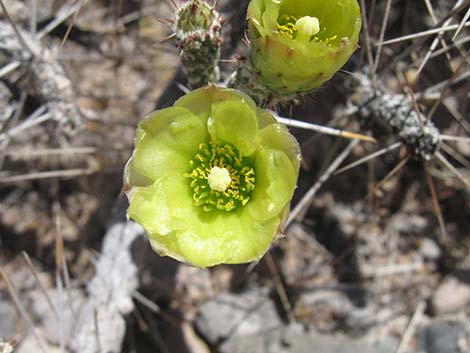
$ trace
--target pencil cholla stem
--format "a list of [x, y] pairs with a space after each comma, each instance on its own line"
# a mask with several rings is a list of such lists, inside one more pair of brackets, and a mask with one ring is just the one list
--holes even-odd
[[220, 57], [221, 33], [221, 21], [219, 13], [212, 7], [202, 0], [192, 0], [183, 4], [176, 12], [176, 18], [174, 26], [174, 30], [178, 48], [181, 48], [181, 53], [183, 68], [188, 80], [188, 85], [192, 88], [196, 88], [204, 86], [211, 82], [217, 82], [219, 79], [219, 69], [218, 64]]
[[357, 93], [354, 104], [358, 107], [358, 116], [362, 124], [375, 130], [379, 128], [385, 129], [394, 133], [407, 148], [412, 155], [419, 157], [427, 161], [431, 160], [439, 149], [440, 139], [440, 133], [433, 123], [423, 115], [416, 111], [411, 100], [407, 96], [393, 93], [386, 93], [381, 90], [374, 90], [369, 80], [366, 76], [360, 75]]

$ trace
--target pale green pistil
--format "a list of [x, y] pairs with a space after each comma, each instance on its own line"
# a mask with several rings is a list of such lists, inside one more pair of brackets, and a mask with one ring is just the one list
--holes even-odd
[[308, 16], [304, 16], [297, 20], [295, 24], [295, 28], [297, 29], [297, 33], [296, 40], [304, 42], [310, 41], [311, 37], [317, 34], [320, 30], [320, 25], [319, 20], [315, 17]]
[[232, 180], [229, 171], [225, 168], [219, 168], [218, 166], [214, 166], [211, 170], [209, 174], [207, 179], [210, 187], [211, 189], [219, 192], [223, 192], [226, 191]]
[[321, 42], [331, 47], [331, 42], [336, 40], [338, 36], [336, 35], [326, 38], [321, 38], [320, 32], [326, 30], [326, 28], [321, 29], [320, 22], [317, 17], [309, 16], [304, 16], [298, 19], [294, 16], [284, 14], [279, 17], [277, 26], [279, 32], [287, 35], [295, 41], [305, 43], [309, 43], [310, 41]]

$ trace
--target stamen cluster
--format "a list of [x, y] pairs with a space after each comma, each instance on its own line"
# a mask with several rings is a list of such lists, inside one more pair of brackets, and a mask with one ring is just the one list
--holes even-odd
[[[204, 211], [208, 212], [217, 209], [229, 212], [239, 207], [243, 207], [249, 202], [251, 193], [255, 188], [255, 171], [251, 166], [247, 158], [243, 158], [239, 151], [234, 146], [213, 141], [209, 143], [200, 143], [198, 152], [190, 162], [191, 172], [184, 175], [191, 179], [190, 185], [193, 190], [193, 201], [196, 206], [202, 206]], [[214, 167], [219, 167], [228, 171], [231, 179], [230, 183], [224, 191], [219, 191], [211, 188], [208, 179], [211, 172]]]

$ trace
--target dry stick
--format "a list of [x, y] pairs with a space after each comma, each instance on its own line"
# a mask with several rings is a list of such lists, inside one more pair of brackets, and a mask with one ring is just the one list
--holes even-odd
[[450, 141], [465, 142], [469, 142], [470, 144], [470, 137], [453, 136], [451, 135], [440, 135], [440, 139], [444, 141]]
[[149, 309], [154, 313], [157, 314], [163, 319], [175, 327], [178, 328], [181, 326], [181, 322], [165, 312], [166, 311], [162, 311], [160, 307], [155, 303], [148, 298], [144, 296], [144, 295], [137, 291], [132, 292], [132, 298], [133, 298], [140, 303]]
[[451, 41], [454, 42], [457, 36], [458, 36], [462, 29], [463, 29], [464, 25], [470, 17], [470, 8], [469, 8], [463, 18]]
[[65, 8], [65, 5], [59, 12], [59, 16], [52, 21], [38, 33], [37, 38], [41, 39], [52, 31], [63, 22], [66, 20], [76, 12], [80, 5], [79, 3], [76, 3], [69, 8], [65, 10], [61, 10]]
[[318, 180], [310, 189], [299, 202], [290, 213], [286, 221], [285, 226], [287, 228], [293, 220], [299, 216], [300, 214], [311, 202], [316, 193], [323, 184], [334, 172], [338, 167], [349, 155], [355, 147], [359, 144], [359, 140], [352, 140], [346, 148], [331, 164]]
[[368, 198], [375, 194], [379, 189], [381, 189], [384, 184], [400, 171], [409, 160], [411, 157], [410, 155], [406, 155], [400, 162], [374, 187], [372, 191], [371, 190], [367, 196], [367, 198]]
[[14, 61], [6, 65], [1, 69], [0, 70], [0, 78], [1, 78], [6, 75], [15, 70], [21, 66], [21, 63], [18, 61]]
[[366, 265], [361, 268], [361, 272], [364, 277], [373, 277], [375, 278], [380, 277], [384, 277], [400, 275], [408, 274], [411, 272], [421, 272], [427, 268], [425, 264], [421, 261], [417, 261], [410, 263], [406, 263], [388, 264], [383, 266], [371, 265]]
[[[438, 28], [435, 28], [424, 31], [411, 34], [391, 39], [386, 41], [381, 44], [383, 45], [388, 45], [400, 42], [405, 41], [411, 40], [436, 34], [452, 31], [458, 28], [459, 25], [454, 24], [454, 25], [443, 26]], [[464, 23], [464, 27], [469, 27], [470, 25], [470, 21]]]
[[434, 103], [431, 109], [427, 115], [430, 120], [444, 99], [445, 95], [456, 78], [457, 74], [464, 65], [465, 63], [465, 57], [461, 62], [457, 69], [455, 71], [447, 81], [446, 85], [443, 88], [439, 97]]
[[22, 175], [8, 176], [0, 179], [0, 184], [7, 184], [25, 181], [29, 181], [33, 180], [55, 178], [68, 178], [80, 176], [90, 175], [96, 173], [98, 169], [91, 167], [86, 169], [82, 168], [62, 170], [55, 170], [43, 172], [35, 172], [27, 174]]
[[59, 311], [59, 335], [60, 349], [62, 353], [66, 352], [65, 351], [65, 345], [64, 322], [64, 308], [63, 289], [63, 285], [61, 276], [62, 262], [64, 251], [64, 244], [61, 229], [61, 220], [60, 216], [61, 208], [59, 202], [55, 202], [53, 206], [54, 214], [56, 214], [56, 218], [55, 222], [56, 226], [55, 258], [55, 278], [56, 282]]
[[[374, 67], [374, 61], [373, 57], [370, 37], [369, 32], [369, 28], [368, 24], [367, 17], [365, 2], [364, 0], [360, 0], [362, 11], [362, 17], [365, 39], [366, 47], [368, 62], [370, 68]], [[376, 72], [372, 72], [372, 82], [374, 89], [377, 87], [377, 83]]]
[[[458, 152], [454, 150], [451, 146], [447, 145], [444, 141], [440, 140], [439, 148], [445, 152], [454, 159], [466, 168], [470, 168], [470, 162], [465, 159], [466, 158]], [[470, 138], [468, 142], [470, 143]]]
[[82, 8], [84, 4], [85, 0], [80, 0], [80, 2], [79, 6], [76, 11], [75, 11], [71, 21], [63, 38], [59, 47], [59, 51], [63, 46], [68, 38], [69, 35], [75, 23], [76, 19]]
[[37, 31], [37, 0], [30, 0], [31, 8], [30, 28], [30, 31], [32, 38], [35, 38]]
[[13, 128], [10, 131], [0, 134], [0, 141], [6, 140], [6, 139], [15, 137], [21, 133], [25, 130], [35, 126], [53, 118], [53, 115], [49, 113], [46, 113], [34, 119], [29, 119], [25, 121], [20, 125]]
[[[445, 80], [440, 82], [430, 87], [429, 87], [423, 91], [418, 93], [414, 93], [417, 99], [424, 97], [428, 94], [432, 93], [441, 89], [448, 84], [448, 79]], [[456, 84], [466, 80], [470, 77], [470, 71], [464, 71], [462, 74], [453, 80], [452, 84]]]
[[41, 338], [40, 337], [35, 326], [32, 319], [28, 314], [20, 300], [18, 295], [16, 291], [12, 285], [7, 274], [0, 265], [0, 274], [3, 278], [6, 284], [8, 291], [23, 319], [27, 324], [29, 328], [36, 340], [40, 349], [44, 353], [48, 353]]
[[13, 30], [19, 41], [22, 47], [27, 51], [33, 56], [35, 56], [35, 54], [31, 48], [29, 46], [24, 39], [15, 23], [8, 12], [6, 7], [3, 2], [3, 0], [0, 0], [0, 6], [2, 9], [8, 21], [11, 25]]
[[440, 228], [440, 240], [443, 246], [448, 244], [449, 236], [446, 229], [444, 220], [438, 199], [437, 194], [433, 180], [431, 175], [429, 171], [429, 166], [427, 161], [423, 161], [426, 178], [427, 183], [430, 191], [434, 209]]
[[[382, 71], [387, 71], [391, 68], [395, 66], [395, 64], [412, 53], [417, 47], [423, 44], [427, 37], [421, 37], [411, 45], [394, 58], [391, 62], [384, 67]], [[444, 18], [440, 20], [438, 24], [433, 27], [439, 27], [448, 19], [459, 13], [461, 11], [466, 8], [467, 5], [470, 4], [470, 0], [466, 0], [462, 5], [448, 13]], [[439, 29], [436, 31], [438, 32], [441, 30]]]
[[334, 174], [335, 175], [341, 174], [342, 173], [371, 160], [376, 158], [400, 147], [402, 145], [401, 141], [396, 143], [388, 147], [382, 149], [362, 158], [348, 165], [337, 170]]
[[[452, 115], [454, 118], [465, 131], [466, 133], [470, 135], [470, 125], [464, 118], [463, 114], [461, 114], [458, 110], [457, 111], [453, 105], [449, 103], [448, 99], [445, 99], [443, 103], [443, 104]], [[469, 88], [469, 94], [470, 92], [470, 86]], [[441, 136], [441, 141], [442, 139], [442, 134]]]
[[289, 322], [289, 324], [295, 324], [297, 321], [290, 302], [289, 301], [286, 291], [282, 283], [280, 275], [278, 269], [272, 256], [268, 251], [264, 259], [273, 278], [273, 282], [280, 299], [280, 300]]
[[281, 117], [274, 114], [277, 121], [288, 126], [293, 127], [310, 130], [329, 135], [341, 137], [348, 139], [355, 139], [370, 142], [376, 143], [378, 141], [372, 137], [343, 130], [320, 125], [302, 121]]
[[452, 49], [458, 48], [469, 41], [470, 41], [470, 36], [468, 36], [456, 41], [451, 45], [447, 45], [446, 48], [442, 48], [438, 50], [435, 51], [430, 57], [430, 59], [432, 59], [440, 55], [444, 54], [448, 54], [448, 52]]
[[409, 343], [415, 332], [418, 325], [421, 320], [424, 313], [426, 307], [426, 303], [422, 300], [418, 305], [400, 341], [394, 353], [404, 353], [406, 350]]
[[71, 294], [71, 290], [72, 288], [71, 283], [70, 276], [67, 263], [65, 256], [65, 254], [63, 254], [62, 263], [62, 271], [65, 283], [67, 298], [68, 296], [68, 303], [73, 317], [78, 317], [77, 313], [73, 304], [73, 299]]
[[38, 286], [39, 287], [41, 292], [45, 298], [55, 315], [57, 319], [59, 315], [47, 292], [45, 288], [42, 284], [40, 280], [36, 270], [28, 254], [24, 251], [22, 251], [22, 254], [28, 267], [33, 275]]
[[441, 163], [446, 167], [459, 179], [469, 188], [470, 188], [470, 182], [453, 166], [439, 151], [438, 153], [437, 151], [436, 156]]
[[[23, 92], [22, 91], [21, 96], [16, 111], [12, 119], [11, 124], [15, 125], [19, 119], [23, 111], [24, 106], [27, 98], [27, 93]], [[2, 146], [0, 150], [0, 171], [2, 168], [5, 157], [5, 153], [4, 149], [6, 149], [10, 143], [10, 139], [5, 139], [7, 140], [3, 141]]]
[[379, 63], [384, 37], [388, 22], [390, 11], [392, 0], [387, 0], [387, 2], [384, 16], [384, 20], [383, 20], [379, 39], [379, 43], [376, 54], [375, 59], [375, 61], [372, 70], [372, 74], [374, 75], [376, 74]]
[[30, 159], [47, 156], [57, 156], [66, 155], [73, 154], [71, 155], [89, 154], [93, 154], [99, 151], [94, 147], [66, 147], [64, 148], [51, 148], [32, 150], [8, 150], [4, 153], [8, 156], [12, 158], [26, 158]]
[[[442, 47], [447, 49], [447, 45], [443, 37], [444, 32], [440, 32], [433, 41], [430, 47], [420, 65], [417, 72], [418, 77], [422, 71], [430, 58], [431, 54], [433, 53], [437, 46], [440, 40]], [[434, 13], [432, 5], [429, 0], [425, 0], [425, 4], [431, 17], [434, 24], [437, 24], [438, 21]], [[452, 18], [450, 18], [445, 22], [444, 22], [443, 26], [448, 26], [452, 22]], [[456, 1], [455, 8], [461, 4], [463, 0]], [[451, 60], [450, 55], [446, 52], [446, 56], [450, 64]]]
[[98, 311], [95, 307], [94, 309], [94, 313], [93, 317], [94, 321], [94, 326], [95, 330], [94, 330], [96, 342], [97, 349], [97, 353], [101, 353], [102, 349], [101, 348], [100, 338], [98, 322]]

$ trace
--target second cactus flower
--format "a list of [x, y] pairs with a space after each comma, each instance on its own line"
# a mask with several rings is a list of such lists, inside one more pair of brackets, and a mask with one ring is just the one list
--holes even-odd
[[267, 87], [273, 94], [282, 95], [294, 95], [310, 92], [332, 77], [334, 73], [342, 67], [356, 48], [361, 27], [360, 9], [357, 0], [252, 0], [249, 5], [248, 14], [252, 51], [250, 60], [254, 74], [259, 83]]

